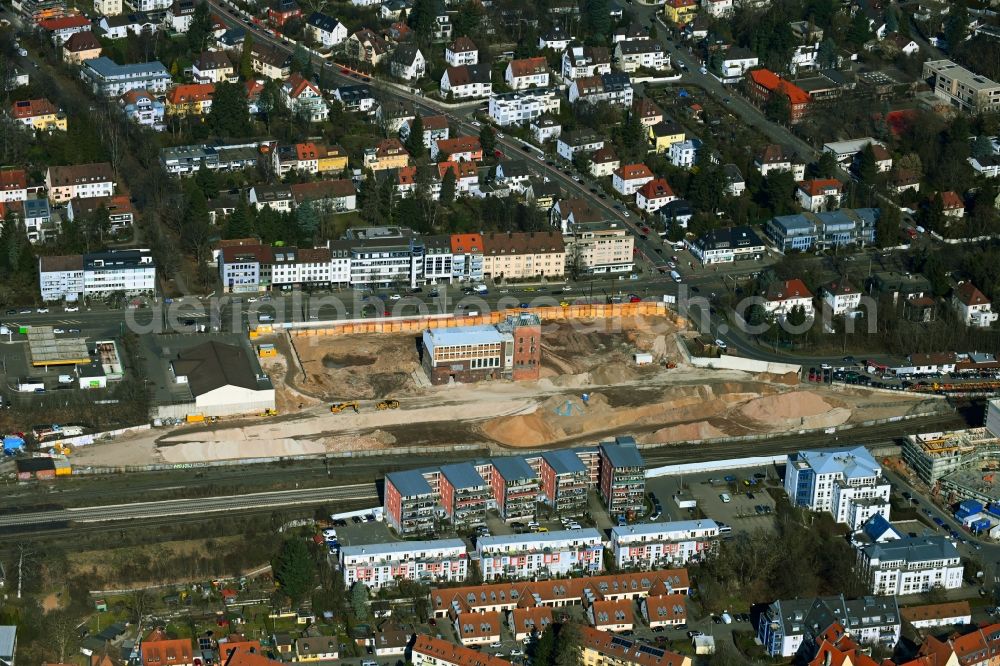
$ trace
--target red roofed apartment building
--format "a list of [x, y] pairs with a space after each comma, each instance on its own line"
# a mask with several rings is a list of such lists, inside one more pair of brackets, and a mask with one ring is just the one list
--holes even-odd
[[757, 69], [747, 73], [747, 89], [750, 97], [762, 106], [768, 103], [774, 94], [782, 94], [788, 98], [790, 107], [790, 123], [800, 122], [807, 112], [810, 97], [807, 92], [790, 82], [784, 80], [776, 74], [766, 69]]
[[192, 639], [169, 639], [163, 631], [158, 629], [150, 632], [142, 642], [140, 648], [142, 666], [194, 666]]

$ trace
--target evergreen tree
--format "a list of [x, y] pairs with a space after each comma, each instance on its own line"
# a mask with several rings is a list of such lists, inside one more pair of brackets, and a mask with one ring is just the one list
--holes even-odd
[[883, 205], [880, 209], [875, 231], [875, 245], [880, 248], [892, 247], [896, 242], [898, 238], [900, 226], [902, 221], [901, 212], [895, 205]]
[[411, 123], [409, 133], [405, 143], [405, 147], [410, 154], [415, 160], [423, 157], [426, 150], [424, 143], [424, 130], [422, 117], [419, 113], [415, 113], [414, 119]]
[[789, 124], [791, 119], [791, 104], [788, 96], [779, 90], [771, 93], [765, 105], [764, 111], [766, 116], [771, 120], [777, 123], [785, 125]]
[[836, 159], [832, 153], [827, 151], [823, 151], [820, 156], [819, 160], [814, 165], [814, 172], [817, 177], [824, 178], [832, 178], [836, 173], [838, 166]]
[[290, 67], [291, 71], [300, 73], [304, 78], [311, 79], [313, 74], [310, 55], [306, 50], [303, 44], [300, 41], [296, 46], [293, 52]]
[[970, 154], [980, 160], [991, 157], [993, 154], [993, 145], [991, 140], [984, 134], [978, 135], [973, 143]]
[[897, 32], [900, 30], [900, 26], [898, 10], [894, 7], [890, 6], [885, 16], [886, 22], [886, 32]]
[[646, 155], [648, 145], [646, 128], [642, 123], [637, 113], [629, 113], [625, 121], [621, 126], [620, 142], [622, 146], [622, 153], [621, 157], [629, 162], [638, 162]]
[[205, 195], [195, 182], [191, 181], [187, 186], [186, 205], [181, 220], [181, 239], [198, 262], [204, 261], [208, 249], [210, 235], [209, 214], [207, 202]]
[[207, 123], [214, 133], [220, 136], [238, 138], [249, 136], [254, 131], [250, 120], [249, 109], [244, 86], [238, 83], [221, 82], [216, 85], [211, 107], [207, 119]]
[[820, 43], [819, 51], [817, 55], [821, 67], [832, 69], [837, 67], [838, 59], [838, 47], [832, 38], [827, 37]]
[[496, 149], [496, 137], [493, 129], [489, 124], [484, 124], [481, 129], [479, 135], [480, 144], [484, 154], [484, 156], [493, 156]]
[[313, 201], [306, 201], [298, 206], [295, 211], [295, 220], [298, 227], [300, 240], [304, 243], [310, 243], [314, 238], [319, 226], [320, 218], [316, 205]]
[[577, 171], [582, 174], [590, 174], [591, 172], [592, 161], [590, 153], [583, 151], [578, 151], [573, 154], [572, 164]]
[[578, 666], [582, 661], [582, 647], [579, 626], [574, 623], [562, 623], [557, 636], [555, 653], [554, 666]]
[[852, 19], [847, 34], [847, 38], [848, 42], [856, 47], [860, 47], [871, 38], [871, 28], [866, 14], [859, 10]]
[[411, 10], [407, 20], [410, 27], [421, 41], [428, 41], [432, 35], [434, 27], [436, 10], [436, 0], [416, 0]]
[[367, 170], [360, 190], [358, 194], [358, 206], [362, 219], [369, 224], [375, 224], [378, 220], [378, 187], [373, 171]]
[[285, 541], [279, 554], [273, 563], [274, 579], [280, 584], [282, 592], [294, 602], [300, 601], [306, 594], [312, 586], [315, 574], [315, 567], [305, 542], [301, 539], [293, 538]]
[[214, 171], [202, 164], [194, 176], [194, 183], [201, 191], [205, 198], [209, 199], [215, 196], [219, 192], [218, 180]]
[[603, 45], [606, 42], [612, 27], [609, 4], [608, 0], [586, 0], [586, 18], [588, 29], [588, 34], [592, 42]]
[[253, 35], [248, 32], [245, 37], [242, 47], [239, 65], [239, 74], [243, 81], [248, 81], [252, 79], [254, 74], [252, 66], [252, 54], [254, 42]]
[[873, 145], [869, 142], [858, 155], [858, 165], [857, 170], [860, 183], [870, 186], [876, 184], [878, 173], [877, 161], [875, 155]]
[[956, 2], [951, 3], [951, 10], [944, 24], [944, 35], [950, 52], [954, 52], [965, 39], [968, 35], [969, 29], [969, 14], [968, 9], [964, 0], [959, 0]]
[[440, 195], [440, 202], [445, 205], [450, 205], [454, 200], [456, 189], [456, 177], [454, 168], [449, 168], [445, 173], [442, 179]]
[[351, 606], [354, 618], [358, 622], [364, 622], [368, 620], [369, 616], [369, 598], [367, 586], [363, 583], [359, 581], [354, 583], [351, 588]]
[[245, 238], [250, 237], [253, 233], [252, 223], [250, 217], [250, 212], [245, 202], [241, 199], [234, 211], [227, 216], [224, 229], [223, 236], [227, 239]]
[[208, 4], [203, 0], [196, 5], [189, 28], [186, 34], [187, 43], [190, 50], [196, 54], [198, 54], [205, 49], [209, 35], [211, 34], [213, 28], [213, 24]]

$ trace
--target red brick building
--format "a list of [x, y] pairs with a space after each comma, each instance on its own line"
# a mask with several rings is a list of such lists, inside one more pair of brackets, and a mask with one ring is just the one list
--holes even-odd
[[520, 313], [495, 326], [488, 325], [426, 330], [423, 335], [423, 366], [433, 384], [438, 385], [451, 382], [470, 383], [487, 380], [502, 379], [517, 381], [538, 379], [540, 371], [541, 337], [540, 321], [537, 316], [527, 313]]
[[750, 97], [762, 106], [771, 100], [772, 96], [776, 94], [781, 94], [788, 98], [790, 107], [790, 121], [797, 124], [807, 112], [810, 99], [809, 93], [767, 69], [758, 69], [747, 72], [747, 87]]

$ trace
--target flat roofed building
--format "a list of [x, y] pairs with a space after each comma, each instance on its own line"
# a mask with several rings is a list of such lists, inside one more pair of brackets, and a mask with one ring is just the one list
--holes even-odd
[[527, 517], [534, 517], [540, 490], [540, 479], [534, 469], [520, 456], [506, 456], [492, 459], [491, 483], [500, 516], [505, 520], [511, 520]]
[[440, 582], [461, 582], [466, 580], [468, 573], [468, 557], [464, 542], [459, 539], [443, 539], [439, 540], [342, 546], [340, 550], [340, 565], [345, 585], [349, 588], [357, 581], [374, 590], [395, 585], [398, 580], [409, 580], [423, 583]]
[[486, 510], [494, 501], [492, 488], [489, 482], [474, 464], [467, 462], [441, 465], [438, 485], [442, 504], [445, 513], [451, 520], [453, 524], [464, 527], [472, 527], [485, 524]]
[[540, 473], [543, 493], [547, 501], [558, 515], [580, 515], [587, 510], [587, 489], [591, 486], [587, 467], [575, 452], [571, 450], [562, 449], [543, 453], [541, 457]]
[[511, 579], [531, 579], [541, 575], [562, 576], [573, 573], [594, 574], [603, 570], [603, 538], [595, 528], [542, 533], [483, 537], [477, 538], [476, 551], [484, 580]]
[[420, 534], [434, 532], [434, 516], [440, 497], [439, 491], [431, 486], [424, 474], [418, 470], [405, 470], [387, 474], [385, 478], [384, 507], [388, 523], [402, 535]]
[[719, 535], [719, 526], [714, 520], [705, 519], [662, 523], [640, 524], [611, 528], [611, 544], [614, 560], [619, 568], [633, 567], [643, 569], [682, 565], [702, 558], [712, 551]]
[[932, 87], [936, 96], [947, 101], [953, 106], [967, 112], [978, 114], [994, 112], [1000, 109], [1000, 84], [966, 69], [950, 60], [934, 60], [925, 62], [923, 66], [923, 79], [934, 79]]
[[267, 375], [262, 373], [249, 350], [213, 340], [181, 351], [170, 362], [170, 373], [175, 384], [187, 386], [193, 399], [188, 413], [198, 413], [208, 416], [222, 416], [275, 409], [275, 391]]
[[641, 511], [645, 504], [645, 464], [634, 439], [627, 436], [615, 437], [615, 441], [601, 443], [599, 448], [600, 452], [600, 492], [611, 515], [635, 513]]

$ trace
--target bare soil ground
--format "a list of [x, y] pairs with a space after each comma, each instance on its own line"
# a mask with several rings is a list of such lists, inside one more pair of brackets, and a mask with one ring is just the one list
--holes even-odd
[[[413, 335], [365, 335], [293, 339], [294, 352], [285, 339], [274, 336], [279, 356], [263, 361], [276, 386], [280, 416], [272, 418], [251, 417], [192, 428], [153, 431], [135, 438], [81, 449], [75, 464], [143, 464], [124, 461], [145, 457], [145, 462], [181, 462], [365, 450], [399, 451], [412, 445], [443, 446], [459, 443], [488, 443], [500, 448], [537, 447], [593, 442], [615, 434], [629, 433], [648, 443], [669, 443], [721, 437], [823, 428], [934, 409], [941, 402], [921, 396], [880, 392], [850, 387], [800, 386], [796, 375], [756, 375], [740, 371], [692, 368], [680, 362], [673, 324], [661, 319], [641, 318], [622, 321], [547, 324], [543, 334], [543, 374], [537, 382], [486, 382], [474, 385], [428, 386], [420, 367], [418, 341]], [[359, 400], [360, 412], [329, 413], [329, 402]], [[374, 402], [389, 397], [401, 400], [400, 410], [375, 411]], [[635, 351], [651, 351], [657, 362], [637, 367], [632, 360]], [[666, 361], [679, 365], [667, 370]]]

